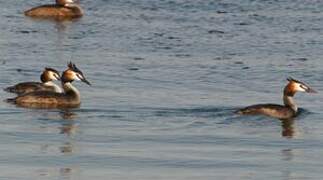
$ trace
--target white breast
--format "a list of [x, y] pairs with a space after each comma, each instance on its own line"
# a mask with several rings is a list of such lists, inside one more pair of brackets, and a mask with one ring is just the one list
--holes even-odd
[[63, 92], [62, 88], [58, 86], [58, 85], [51, 81], [44, 83], [45, 86], [50, 86], [54, 88], [54, 92], [60, 93], [64, 93]]

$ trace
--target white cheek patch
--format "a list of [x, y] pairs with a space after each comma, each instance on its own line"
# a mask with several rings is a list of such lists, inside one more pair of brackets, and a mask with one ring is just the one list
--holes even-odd
[[307, 88], [307, 87], [301, 84], [298, 84], [297, 89], [297, 91], [302, 92], [306, 92]]
[[60, 80], [60, 75], [56, 73], [53, 72], [52, 75], [54, 78], [52, 79], [56, 80]]
[[55, 77], [53, 72], [49, 71], [49, 78], [52, 80], [57, 80], [57, 78]]
[[55, 73], [56, 74], [53, 74], [55, 78], [55, 80], [60, 80], [60, 76], [59, 75]]
[[67, 0], [64, 2], [69, 3], [74, 3], [73, 0]]
[[75, 74], [75, 78], [74, 76], [75, 80], [77, 80], [81, 81], [81, 75], [77, 74]]

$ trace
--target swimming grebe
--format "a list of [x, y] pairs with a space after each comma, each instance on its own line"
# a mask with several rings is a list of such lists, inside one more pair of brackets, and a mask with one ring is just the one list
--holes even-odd
[[296, 104], [293, 99], [293, 95], [294, 96], [296, 92], [316, 93], [317, 92], [304, 83], [299, 81], [292, 78], [288, 78], [288, 84], [285, 86], [283, 94], [283, 99], [284, 105], [270, 104], [259, 104], [246, 107], [237, 111], [237, 113], [241, 114], [250, 115], [265, 115], [276, 118], [281, 119], [289, 119], [296, 116], [298, 111], [298, 108]]
[[72, 0], [56, 0], [56, 4], [44, 5], [33, 8], [24, 12], [25, 16], [44, 18], [58, 18], [56, 19], [65, 18], [78, 18], [82, 16], [83, 16], [83, 11], [79, 5], [77, 4]]
[[44, 91], [38, 91], [24, 94], [13, 99], [7, 99], [7, 102], [11, 102], [18, 105], [18, 106], [36, 108], [70, 108], [79, 107], [80, 103], [81, 103], [80, 98], [80, 94], [78, 90], [71, 84], [74, 80], [80, 80], [86, 84], [91, 85], [85, 78], [82, 72], [77, 68], [75, 64], [70, 63], [67, 70], [64, 71], [61, 78], [63, 88], [65, 93], [60, 93]]
[[42, 82], [27, 82], [19, 83], [13, 86], [8, 87], [4, 89], [5, 91], [18, 94], [19, 95], [35, 91], [51, 91], [60, 93], [63, 91], [62, 90], [59, 86], [52, 82], [54, 80], [60, 80], [60, 75], [58, 71], [52, 68], [45, 68], [40, 77], [41, 81]]

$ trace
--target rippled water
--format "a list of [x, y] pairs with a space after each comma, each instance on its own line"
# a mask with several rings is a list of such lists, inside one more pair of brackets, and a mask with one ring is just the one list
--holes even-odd
[[[289, 0], [285, 1], [229, 0], [212, 1], [208, 0], [81, 0], [81, 4], [87, 14], [79, 20], [61, 22], [36, 20], [25, 17], [23, 11], [34, 6], [52, 1], [40, 1], [0, 0], [1, 5], [0, 18], [0, 88], [22, 81], [37, 80], [43, 67], [47, 66], [64, 70], [68, 61], [73, 60], [93, 85], [89, 87], [85, 83], [75, 82], [82, 95], [82, 104], [79, 109], [65, 110], [47, 110], [19, 108], [1, 101], [0, 106], [1, 122], [0, 131], [0, 179], [186, 179], [322, 179], [323, 149], [322, 93], [313, 95], [301, 94], [296, 95], [298, 104], [302, 107], [300, 116], [293, 120], [284, 122], [266, 117], [242, 117], [233, 113], [237, 108], [256, 103], [281, 103], [281, 92], [287, 77], [291, 76], [306, 82], [318, 91], [322, 91], [323, 53], [323, 1]], [[2, 99], [14, 96], [0, 90]]]

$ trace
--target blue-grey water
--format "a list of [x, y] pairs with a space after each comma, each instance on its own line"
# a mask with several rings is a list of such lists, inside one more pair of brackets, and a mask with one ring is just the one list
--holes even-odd
[[[48, 110], [19, 108], [1, 101], [15, 95], [0, 91], [0, 179], [48, 179], [57, 180], [100, 179], [141, 180], [160, 179], [184, 180], [209, 179], [280, 179], [284, 180], [307, 179], [322, 179], [323, 153], [323, 60], [323, 1], [317, 0], [127, 0], [80, 0], [86, 14], [79, 20], [61, 22], [31, 19], [23, 15], [23, 11], [35, 6], [53, 2], [34, 0], [0, 0], [0, 88], [24, 81], [38, 81], [42, 69], [47, 66], [63, 71], [68, 61], [73, 60], [93, 85], [89, 86], [80, 82], [73, 83], [81, 91], [82, 103], [80, 109], [62, 110]], [[321, 93], [315, 94], [297, 93], [296, 100], [301, 108], [301, 114], [292, 121], [283, 122], [268, 117], [246, 116], [242, 117], [233, 113], [237, 108], [257, 103], [282, 103], [282, 90], [289, 76], [302, 80]]]

